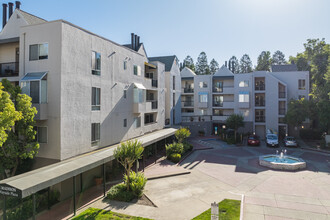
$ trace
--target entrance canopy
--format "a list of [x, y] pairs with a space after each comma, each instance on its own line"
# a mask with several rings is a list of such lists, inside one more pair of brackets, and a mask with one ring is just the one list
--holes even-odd
[[[114, 159], [114, 150], [121, 144], [117, 144], [108, 147], [66, 160], [38, 169], [16, 176], [0, 181], [0, 194], [8, 196], [13, 196], [23, 198], [33, 194], [41, 190], [61, 182], [67, 179], [106, 163]], [[135, 139], [142, 142], [143, 148], [173, 135], [177, 129], [169, 128], [153, 132]]]

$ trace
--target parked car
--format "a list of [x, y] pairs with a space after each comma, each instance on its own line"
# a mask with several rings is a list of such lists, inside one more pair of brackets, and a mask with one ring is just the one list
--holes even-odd
[[287, 147], [297, 147], [298, 145], [295, 138], [291, 136], [288, 136], [284, 138], [283, 143], [284, 141], [284, 146]]
[[267, 146], [278, 147], [279, 147], [278, 136], [275, 134], [267, 134], [266, 137], [266, 142]]
[[250, 135], [248, 138], [248, 145], [258, 146], [260, 145], [260, 141], [259, 136], [255, 135]]

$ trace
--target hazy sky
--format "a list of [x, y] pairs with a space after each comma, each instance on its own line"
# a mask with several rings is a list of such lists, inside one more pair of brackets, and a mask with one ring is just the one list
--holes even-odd
[[[205, 51], [209, 61], [214, 57], [221, 65], [233, 55], [239, 58], [245, 53], [249, 54], [255, 66], [257, 57], [263, 50], [275, 51], [280, 50], [288, 57], [302, 51], [307, 38], [325, 38], [329, 43], [330, 35], [330, 0], [72, 0], [21, 0], [22, 4], [21, 9], [48, 20], [63, 19], [121, 44], [130, 43], [130, 33], [133, 32], [141, 36], [141, 41], [145, 44], [148, 56], [177, 55], [181, 62], [188, 55], [192, 56], [195, 62], [197, 57], [201, 51]], [[9, 1], [1, 1], [6, 4]]]

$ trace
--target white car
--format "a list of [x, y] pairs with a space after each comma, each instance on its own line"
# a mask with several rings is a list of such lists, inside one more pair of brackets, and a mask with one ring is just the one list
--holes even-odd
[[266, 142], [267, 146], [278, 147], [279, 147], [278, 136], [275, 134], [267, 134], [266, 138]]

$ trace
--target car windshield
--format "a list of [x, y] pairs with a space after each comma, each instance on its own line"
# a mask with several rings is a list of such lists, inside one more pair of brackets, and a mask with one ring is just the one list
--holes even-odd
[[296, 140], [292, 137], [287, 137], [286, 140], [289, 141], [294, 141]]
[[271, 140], [276, 140], [277, 138], [277, 136], [275, 135], [268, 135], [268, 137], [267, 138]]

